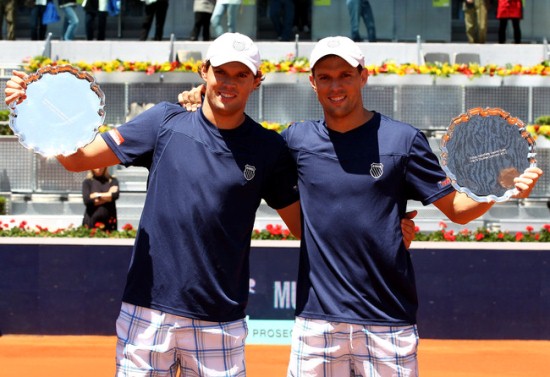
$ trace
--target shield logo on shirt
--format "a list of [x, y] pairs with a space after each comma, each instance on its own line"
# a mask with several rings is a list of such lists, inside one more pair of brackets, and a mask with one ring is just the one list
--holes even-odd
[[253, 166], [247, 164], [246, 166], [245, 164], [244, 175], [245, 179], [249, 181], [253, 179], [255, 175], [256, 168]]
[[370, 175], [374, 178], [376, 179], [380, 178], [383, 174], [383, 164], [381, 163], [372, 163], [370, 169]]

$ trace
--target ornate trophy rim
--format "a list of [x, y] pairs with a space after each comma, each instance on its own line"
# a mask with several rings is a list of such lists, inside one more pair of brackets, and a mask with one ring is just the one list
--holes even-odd
[[[96, 136], [99, 128], [103, 124], [105, 117], [105, 95], [91, 74], [70, 65], [48, 65], [41, 68], [26, 77], [25, 82], [27, 86], [27, 99], [19, 104], [15, 101], [10, 104], [10, 114], [9, 125], [24, 147], [46, 157], [61, 155], [67, 156], [92, 142]], [[60, 97], [39, 101], [28, 101], [30, 97], [36, 92], [45, 97], [45, 93], [50, 90], [52, 85], [64, 85], [53, 92], [61, 93]], [[55, 125], [56, 132], [48, 128], [48, 117], [53, 113], [57, 117], [53, 122], [62, 123], [62, 126]], [[63, 79], [70, 80], [73, 76], [77, 81], [70, 81], [59, 84], [46, 80], [63, 75]], [[69, 110], [60, 105], [64, 102], [74, 101], [82, 99], [82, 105], [70, 106]], [[72, 145], [65, 144], [63, 140], [58, 139], [64, 139], [74, 141]], [[72, 121], [79, 122], [83, 116], [87, 118], [84, 123], [71, 123]], [[24, 114], [36, 114], [35, 117], [25, 118]], [[66, 138], [60, 137], [61, 130], [65, 133]], [[33, 119], [36, 121], [31, 123], [28, 119]], [[57, 139], [50, 137], [57, 134]], [[61, 79], [55, 79], [60, 83]], [[43, 136], [42, 140], [38, 135]]]

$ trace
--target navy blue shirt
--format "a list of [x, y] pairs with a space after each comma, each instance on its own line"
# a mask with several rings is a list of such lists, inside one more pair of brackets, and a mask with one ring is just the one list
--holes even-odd
[[238, 128], [231, 130], [220, 130], [206, 119], [201, 111], [187, 112], [177, 104], [161, 103], [118, 128], [103, 135], [105, 140], [124, 165], [135, 165], [149, 168], [148, 188], [122, 301], [185, 317], [213, 321], [230, 321], [243, 318], [248, 298], [249, 280], [249, 249], [256, 211], [262, 199], [275, 209], [283, 208], [297, 201], [295, 164], [282, 137], [275, 132], [266, 129], [248, 117]]
[[377, 325], [403, 325], [416, 323], [417, 300], [414, 273], [409, 253], [403, 244], [400, 222], [406, 211], [407, 200], [412, 199], [429, 204], [453, 191], [425, 137], [419, 130], [411, 126], [374, 113], [374, 117], [364, 125], [345, 133], [328, 130], [324, 121], [307, 121], [292, 125], [283, 134], [298, 167], [298, 185], [303, 216], [303, 223], [296, 311], [297, 316], [340, 322]]

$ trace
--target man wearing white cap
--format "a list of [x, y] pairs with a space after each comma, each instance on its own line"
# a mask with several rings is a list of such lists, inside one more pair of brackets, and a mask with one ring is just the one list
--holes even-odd
[[[148, 191], [139, 226], [117, 326], [117, 376], [245, 376], [244, 344], [247, 332], [245, 313], [249, 288], [249, 251], [256, 210], [263, 199], [285, 219], [290, 230], [299, 236], [299, 225], [291, 222], [299, 217], [295, 165], [281, 136], [264, 128], [246, 115], [244, 111], [249, 95], [261, 84], [260, 57], [257, 48], [249, 37], [235, 33], [226, 33], [210, 44], [200, 75], [208, 84], [202, 111], [188, 112], [179, 105], [165, 102], [159, 104], [110, 132], [102, 134], [90, 144], [67, 157], [57, 158], [71, 172], [118, 164], [141, 166], [149, 168]], [[6, 86], [6, 103], [25, 100], [25, 73], [16, 72]]]
[[[297, 285], [296, 320], [292, 335], [293, 341], [288, 376], [418, 376], [417, 353], [418, 337], [416, 324], [417, 300], [414, 272], [409, 253], [402, 241], [400, 219], [405, 216], [407, 200], [421, 201], [424, 205], [433, 204], [454, 222], [465, 224], [486, 212], [494, 203], [477, 203], [462, 193], [456, 192], [443, 172], [424, 135], [416, 128], [365, 108], [362, 99], [362, 89], [367, 83], [368, 73], [364, 66], [364, 57], [358, 45], [347, 37], [329, 37], [319, 41], [312, 51], [310, 59], [311, 73], [310, 82], [323, 109], [324, 119], [293, 124], [282, 133], [297, 164], [299, 175], [298, 187], [303, 218], [299, 274]], [[537, 168], [528, 168], [515, 182], [519, 197], [527, 197], [543, 171]]]
[[[354, 376], [416, 376], [418, 335], [416, 325], [417, 300], [414, 272], [407, 246], [410, 242], [402, 218], [406, 217], [407, 200], [417, 200], [427, 205], [432, 203], [454, 222], [464, 224], [484, 214], [494, 203], [478, 203], [455, 191], [441, 168], [424, 135], [416, 128], [365, 108], [362, 99], [362, 88], [367, 84], [368, 72], [364, 67], [364, 56], [357, 44], [347, 37], [329, 37], [319, 41], [312, 50], [310, 82], [323, 109], [324, 119], [293, 124], [282, 133], [297, 164], [299, 175], [298, 186], [303, 219], [299, 273], [297, 285], [296, 314], [288, 376], [299, 377], [324, 376], [329, 377]], [[528, 168], [515, 182], [519, 197], [527, 197], [543, 172], [537, 168]], [[189, 108], [198, 101], [199, 88], [180, 94], [179, 101]]]

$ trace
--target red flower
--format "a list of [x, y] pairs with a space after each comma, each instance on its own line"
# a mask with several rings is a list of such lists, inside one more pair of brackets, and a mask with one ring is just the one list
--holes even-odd
[[504, 234], [501, 232], [499, 232], [497, 236], [498, 239], [503, 239], [504, 238]]
[[125, 231], [129, 231], [133, 230], [133, 226], [129, 223], [128, 223], [124, 225], [122, 229]]
[[170, 66], [171, 66], [170, 70], [173, 71], [181, 66], [181, 63], [178, 61], [173, 61], [175, 62], [171, 62]]
[[104, 224], [100, 222], [96, 222], [94, 225], [94, 228], [98, 228], [102, 229], [106, 226]]
[[529, 226], [526, 227], [527, 232], [531, 233], [531, 231], [532, 233], [534, 229], [533, 227], [529, 225]]
[[455, 237], [454, 232], [455, 231], [451, 230], [447, 232], [444, 232], [443, 236], [447, 241], [451, 241], [451, 242], [456, 240], [456, 235]]
[[281, 235], [282, 233], [282, 226], [279, 224], [278, 224], [269, 232], [273, 235]]
[[447, 228], [447, 224], [445, 222], [441, 221], [439, 222], [439, 226], [441, 229], [445, 229]]
[[475, 237], [477, 241], [480, 241], [485, 237], [483, 233], [477, 233]]
[[524, 236], [523, 233], [519, 232], [517, 232], [515, 236], [516, 241], [518, 241], [518, 242], [523, 239]]

